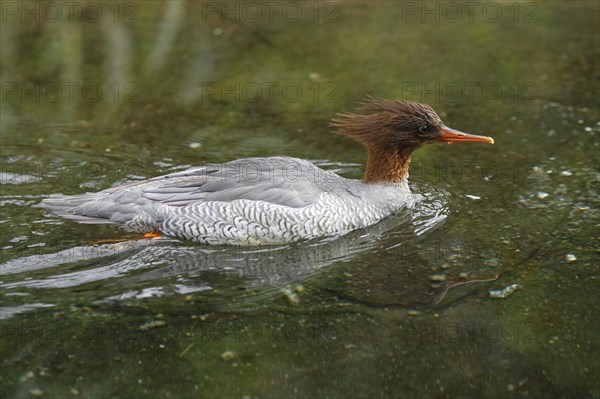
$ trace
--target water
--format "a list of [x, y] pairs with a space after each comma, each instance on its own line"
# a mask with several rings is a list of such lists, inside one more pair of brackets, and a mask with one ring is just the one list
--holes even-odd
[[[304, 3], [300, 5], [222, 2], [130, 2], [100, 5], [102, 14], [93, 14], [96, 3], [67, 10], [58, 3], [4, 2], [0, 39], [2, 74], [0, 209], [1, 386], [4, 397], [167, 397], [513, 397], [600, 397], [598, 354], [599, 256], [594, 238], [598, 231], [599, 64], [598, 5], [592, 2], [490, 3], [476, 7], [471, 21], [465, 4], [429, 2], [432, 12], [422, 14], [424, 3]], [[494, 137], [496, 144], [432, 145], [416, 152], [411, 167], [412, 189], [424, 198], [412, 212], [403, 211], [375, 226], [340, 237], [263, 248], [207, 247], [174, 240], [130, 240], [130, 234], [113, 226], [80, 225], [54, 217], [33, 206], [50, 193], [77, 194], [167, 173], [195, 165], [251, 156], [289, 155], [313, 160], [348, 177], [361, 177], [366, 154], [357, 144], [331, 134], [327, 122], [337, 112], [351, 109], [368, 94], [389, 98], [400, 97], [430, 103], [449, 127]], [[490, 292], [516, 287], [505, 299], [490, 298]]]

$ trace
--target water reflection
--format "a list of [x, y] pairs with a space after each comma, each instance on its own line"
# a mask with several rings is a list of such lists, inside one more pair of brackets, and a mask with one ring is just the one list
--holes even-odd
[[[598, 260], [597, 253], [598, 187], [598, 1], [493, 3], [456, 9], [456, 2], [277, 2], [273, 19], [264, 9], [262, 19], [240, 18], [255, 2], [59, 2], [3, 1], [0, 31], [2, 165], [0, 202], [2, 333], [2, 391], [11, 396], [160, 396], [251, 397], [380, 397], [508, 397], [598, 397]], [[118, 181], [164, 174], [169, 165], [225, 161], [247, 156], [287, 155], [363, 162], [363, 150], [332, 137], [325, 125], [334, 113], [348, 108], [367, 94], [424, 101], [445, 113], [447, 124], [495, 136], [497, 144], [491, 148], [432, 147], [416, 154], [410, 174], [451, 192], [452, 213], [440, 229], [422, 227], [429, 237], [418, 236], [420, 223], [401, 219], [386, 232], [369, 229], [339, 239], [264, 249], [203, 248], [173, 241], [88, 245], [84, 242], [119, 235], [114, 228], [91, 228], [46, 218], [34, 207], [42, 194], [98, 191]], [[431, 305], [444, 287], [462, 273], [481, 278], [500, 275], [499, 280], [452, 288], [432, 312], [410, 313]], [[273, 340], [271, 331], [306, 331], [306, 326], [332, 326], [333, 333], [320, 334], [318, 339]], [[265, 339], [237, 340], [247, 326], [263, 326]], [[489, 292], [514, 285], [523, 286], [511, 298], [489, 299]], [[281, 11], [288, 6], [303, 7], [300, 21], [283, 20]], [[169, 322], [163, 329], [138, 330], [159, 313]], [[234, 367], [220, 356], [225, 350], [239, 353]], [[302, 89], [302, 97], [284, 96], [285, 86]], [[479, 11], [500, 11], [493, 22]], [[224, 310], [201, 319], [204, 309]], [[51, 12], [58, 7], [64, 12], [58, 21]], [[102, 19], [93, 14], [95, 7], [102, 7]], [[447, 281], [431, 281], [437, 275], [447, 276]]]
[[289, 284], [305, 281], [319, 271], [333, 264], [346, 262], [362, 254], [376, 250], [387, 251], [412, 243], [441, 224], [448, 213], [446, 193], [427, 187], [412, 186], [422, 194], [415, 194], [416, 202], [413, 209], [405, 209], [370, 228], [352, 232], [340, 237], [331, 237], [279, 246], [254, 247], [214, 246], [193, 245], [169, 239], [146, 239], [99, 245], [78, 245], [55, 253], [25, 256], [5, 262], [0, 267], [4, 276], [2, 284], [5, 304], [15, 304], [3, 309], [3, 317], [11, 317], [17, 307], [24, 310], [33, 308], [31, 304], [18, 304], [20, 298], [28, 302], [46, 296], [44, 291], [97, 286], [93, 283], [104, 282], [102, 290], [94, 288], [86, 291], [86, 301], [93, 302], [122, 301], [157, 296], [196, 293], [210, 293], [209, 307], [228, 307], [233, 297], [238, 297], [234, 306], [245, 307], [244, 292], [253, 292], [246, 299], [255, 304], [258, 297], [263, 299], [280, 294], [280, 290]]

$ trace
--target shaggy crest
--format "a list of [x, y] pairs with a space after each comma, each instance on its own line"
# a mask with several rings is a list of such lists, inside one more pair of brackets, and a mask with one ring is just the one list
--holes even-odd
[[356, 110], [360, 112], [368, 112], [368, 114], [340, 113], [331, 121], [330, 126], [336, 128], [338, 133], [349, 137], [368, 147], [384, 145], [403, 145], [409, 149], [414, 150], [429, 141], [421, 133], [432, 133], [438, 131], [443, 122], [429, 105], [410, 101], [380, 99], [369, 96], [365, 102]]

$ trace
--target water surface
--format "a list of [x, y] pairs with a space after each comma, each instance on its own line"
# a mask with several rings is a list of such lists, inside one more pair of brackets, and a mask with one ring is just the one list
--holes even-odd
[[[469, 13], [464, 4], [440, 2], [410, 3], [381, 2], [321, 3], [153, 2], [102, 3], [100, 15], [91, 6], [53, 9], [43, 3], [3, 2], [0, 42], [2, 71], [0, 208], [1, 388], [5, 397], [458, 397], [600, 397], [599, 330], [598, 210], [599, 50], [598, 4], [591, 2], [484, 3]], [[80, 225], [54, 217], [34, 206], [47, 194], [93, 191], [202, 164], [252, 156], [286, 155], [309, 159], [348, 177], [361, 178], [365, 156], [361, 146], [331, 134], [327, 122], [337, 112], [351, 109], [368, 94], [431, 103], [449, 127], [494, 137], [497, 144], [432, 145], [415, 153], [411, 167], [412, 190], [424, 197], [420, 204], [373, 227], [339, 237], [265, 248], [206, 247], [175, 240], [130, 240], [130, 233], [111, 226]], [[515, 292], [500, 300], [489, 295], [512, 286]]]

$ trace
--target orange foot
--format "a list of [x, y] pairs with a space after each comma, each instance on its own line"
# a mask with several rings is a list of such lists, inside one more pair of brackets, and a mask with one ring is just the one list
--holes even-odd
[[123, 238], [115, 239], [101, 239], [90, 242], [90, 244], [96, 245], [99, 244], [114, 244], [131, 241], [135, 240], [151, 238], [156, 239], [160, 239], [162, 235], [159, 230], [155, 230], [155, 231], [143, 234], [143, 236], [136, 235], [128, 236]]
[[151, 238], [158, 239], [162, 237], [161, 233], [158, 229], [152, 232], [146, 233], [142, 236], [145, 238]]

